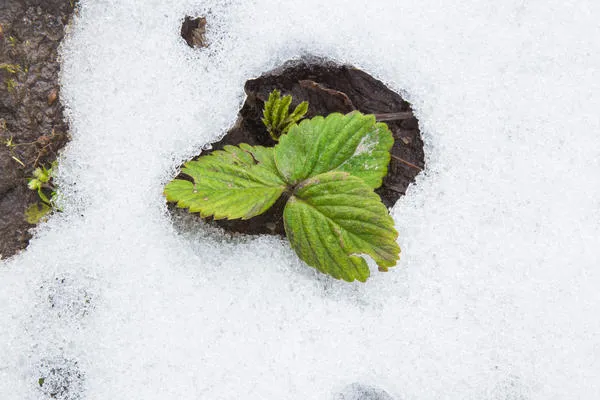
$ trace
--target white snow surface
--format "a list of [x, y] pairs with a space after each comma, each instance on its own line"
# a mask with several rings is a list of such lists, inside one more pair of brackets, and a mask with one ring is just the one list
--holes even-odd
[[[64, 370], [77, 366], [81, 378], [62, 399], [333, 399], [356, 382], [381, 389], [397, 399], [600, 399], [600, 178], [600, 2], [595, 0], [405, 1], [236, 1], [83, 0], [62, 50], [62, 100], [67, 109], [73, 139], [60, 158], [59, 183], [64, 194], [64, 210], [39, 227], [27, 251], [0, 263], [0, 399], [50, 399], [37, 383], [51, 364]], [[205, 227], [171, 218], [162, 195], [163, 185], [177, 174], [177, 166], [226, 133], [244, 99], [243, 83], [292, 58], [311, 54], [364, 69], [410, 100], [421, 124], [426, 150], [426, 169], [392, 210], [403, 253], [398, 265], [385, 274], [374, 271], [367, 284], [339, 282], [316, 273], [299, 261], [287, 243], [272, 237], [230, 239]], [[185, 15], [208, 15], [209, 50], [189, 49], [178, 32]]]

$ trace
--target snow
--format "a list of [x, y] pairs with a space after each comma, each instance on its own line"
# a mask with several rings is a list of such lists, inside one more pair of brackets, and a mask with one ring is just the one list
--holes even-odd
[[378, 128], [373, 131], [371, 135], [364, 136], [361, 140], [356, 148], [354, 153], [352, 157], [358, 156], [367, 153], [371, 153], [375, 148], [377, 144], [376, 138], [378, 133]]
[[[85, 0], [62, 50], [62, 100], [67, 108], [73, 139], [61, 157], [59, 172], [65, 211], [40, 227], [26, 252], [0, 263], [0, 391], [3, 399], [47, 399], [37, 380], [53, 368], [71, 369], [72, 388], [63, 399], [328, 399], [356, 397], [361, 390], [386, 391], [393, 399], [591, 399], [600, 397], [600, 274], [597, 265], [600, 230], [600, 118], [597, 113], [600, 103], [600, 3], [593, 1], [524, 0], [443, 2], [437, 0], [292, 2], [258, 0], [231, 1]], [[244, 81], [305, 53], [359, 66], [402, 93], [412, 102], [425, 138], [427, 167], [393, 210], [403, 254], [398, 266], [386, 274], [374, 272], [367, 284], [339, 282], [316, 274], [299, 261], [286, 243], [274, 238], [232, 239], [167, 212], [161, 192], [180, 164], [226, 132], [242, 103]], [[184, 15], [208, 15], [209, 50], [190, 49], [178, 34]]]

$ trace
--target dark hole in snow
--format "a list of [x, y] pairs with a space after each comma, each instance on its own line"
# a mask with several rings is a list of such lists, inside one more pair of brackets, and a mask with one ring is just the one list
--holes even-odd
[[201, 17], [193, 18], [189, 16], [186, 16], [182, 25], [181, 30], [181, 36], [191, 48], [208, 47], [205, 35], [206, 31], [206, 18], [202, 16]]
[[[291, 94], [293, 98], [291, 109], [304, 100], [309, 102], [308, 118], [318, 115], [325, 115], [335, 112], [346, 113], [356, 110], [366, 113], [376, 114], [379, 120], [387, 123], [395, 139], [387, 175], [384, 179], [383, 185], [376, 191], [386, 206], [391, 208], [424, 168], [424, 151], [418, 122], [409, 103], [382, 83], [365, 72], [348, 65], [340, 65], [321, 59], [311, 58], [309, 59], [289, 61], [282, 66], [255, 79], [248, 80], [244, 87], [247, 97], [239, 113], [236, 123], [220, 141], [212, 144], [212, 149], [204, 152], [203, 155], [222, 148], [226, 145], [237, 145], [244, 142], [253, 145], [273, 146], [277, 144], [270, 137], [261, 121], [263, 106], [272, 90], [277, 89], [281, 91], [281, 96]], [[285, 235], [282, 218], [285, 199], [282, 197], [265, 213], [248, 220], [208, 220], [229, 232], [249, 234], [268, 234]], [[178, 178], [187, 179], [183, 174]]]
[[92, 307], [92, 297], [85, 288], [80, 286], [72, 279], [64, 277], [56, 277], [55, 279], [43, 284], [40, 288], [44, 291], [44, 295], [47, 299], [47, 303], [51, 310], [55, 312], [58, 318], [80, 318], [86, 316]]
[[388, 393], [384, 391], [370, 386], [355, 383], [346, 387], [334, 400], [394, 400]]
[[494, 389], [492, 398], [496, 400], [527, 400], [529, 397], [528, 392], [528, 388], [520, 377], [512, 374], [511, 374], [506, 377], [498, 382], [498, 383]]
[[78, 365], [77, 361], [60, 357], [53, 359], [45, 359], [40, 362], [37, 378], [35, 384], [42, 394], [44, 399], [75, 400], [82, 398], [82, 392], [84, 375]]

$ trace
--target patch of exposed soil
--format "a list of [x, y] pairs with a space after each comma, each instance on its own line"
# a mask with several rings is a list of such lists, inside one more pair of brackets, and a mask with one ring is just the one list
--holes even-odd
[[208, 47], [208, 43], [205, 35], [207, 22], [206, 17], [201, 17], [193, 18], [189, 16], [186, 16], [182, 25], [181, 31], [181, 35], [188, 45], [193, 48], [197, 48]]
[[[293, 101], [290, 109], [294, 109], [301, 101], [309, 101], [309, 110], [306, 117], [325, 115], [335, 112], [346, 113], [356, 110], [370, 114], [375, 114], [378, 120], [387, 123], [395, 139], [395, 143], [392, 149], [392, 158], [382, 185], [376, 192], [387, 207], [391, 207], [407, 189], [424, 167], [424, 151], [418, 123], [409, 103], [382, 83], [365, 72], [350, 66], [338, 65], [319, 59], [290, 62], [258, 78], [247, 81], [245, 87], [247, 98], [239, 113], [237, 122], [220, 141], [212, 145], [212, 151], [221, 149], [226, 145], [236, 145], [240, 143], [247, 143], [251, 145], [273, 146], [277, 143], [272, 140], [261, 121], [263, 107], [271, 91], [275, 89], [280, 90], [282, 95], [292, 95]], [[282, 218], [285, 201], [282, 197], [265, 213], [248, 220], [220, 220], [211, 222], [230, 232], [250, 234], [270, 234], [285, 235]]]
[[63, 117], [63, 109], [59, 101], [60, 91], [58, 83], [59, 63], [57, 59], [57, 48], [65, 33], [65, 28], [74, 10], [76, 1], [62, 0], [1, 0], [0, 5], [0, 256], [7, 258], [26, 247], [31, 237], [27, 230], [32, 227], [24, 220], [24, 212], [28, 205], [37, 202], [36, 194], [27, 188], [27, 178], [32, 176], [32, 172], [37, 166], [50, 164], [56, 157], [56, 152], [68, 142], [68, 127]]

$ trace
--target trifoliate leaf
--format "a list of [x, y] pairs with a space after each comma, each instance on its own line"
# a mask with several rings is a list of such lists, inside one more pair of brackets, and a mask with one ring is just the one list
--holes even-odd
[[372, 188], [381, 187], [382, 180], [387, 172], [387, 168], [390, 158], [390, 150], [393, 144], [393, 138], [386, 124], [376, 122], [374, 115], [365, 115], [358, 112], [353, 112], [345, 115], [337, 113], [330, 114], [325, 118], [319, 116], [292, 126], [287, 135], [282, 135], [275, 149], [275, 160], [277, 167], [286, 180], [293, 185], [315, 175], [334, 170], [347, 172], [362, 179]]
[[370, 256], [382, 270], [395, 266], [399, 257], [400, 249], [396, 241], [398, 234], [394, 227], [394, 222], [380, 199], [364, 181], [345, 172], [328, 172], [308, 179], [299, 184], [284, 209], [284, 224], [286, 233], [292, 247], [301, 259], [311, 266], [338, 279], [366, 281], [370, 273], [367, 263], [360, 255], [365, 254]]
[[203, 217], [212, 216], [216, 219], [226, 218], [231, 219], [247, 219], [262, 214], [278, 199], [287, 187], [275, 168], [273, 157], [273, 149], [259, 146], [253, 147], [246, 144], [238, 146], [225, 146], [224, 150], [216, 151], [195, 161], [187, 162], [181, 172], [191, 177], [193, 182], [185, 180], [176, 179], [167, 184], [164, 191], [168, 201], [177, 203], [179, 208], [188, 208], [190, 212], [199, 212]]

